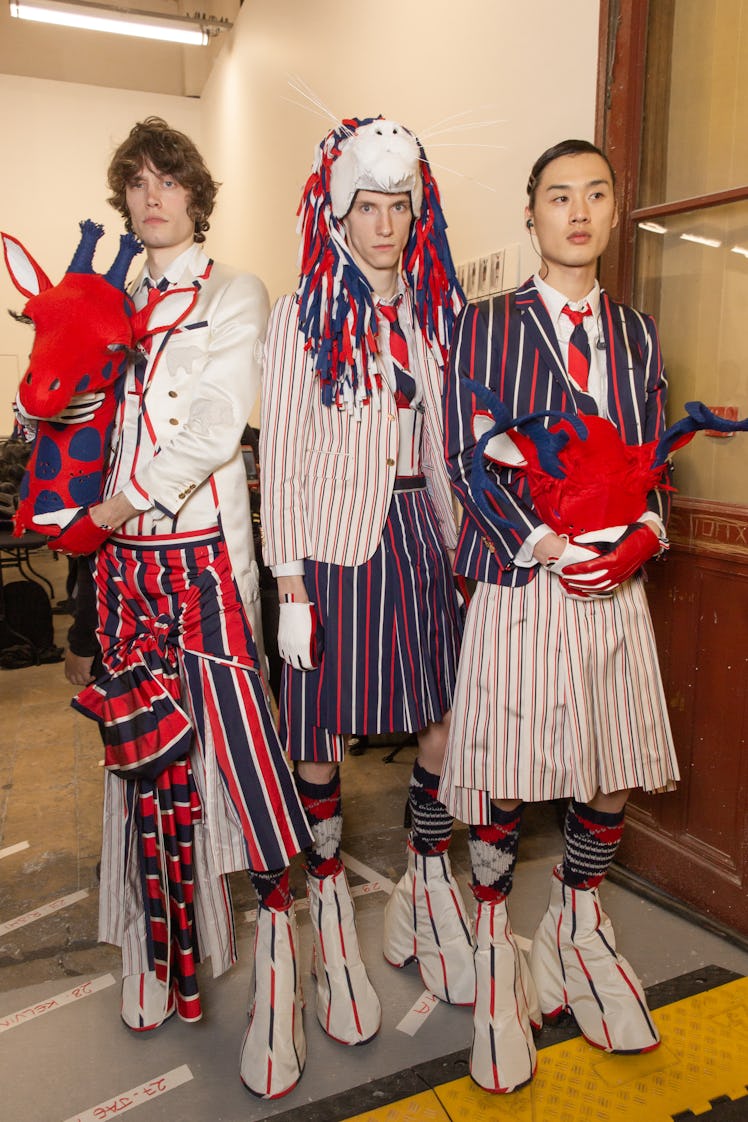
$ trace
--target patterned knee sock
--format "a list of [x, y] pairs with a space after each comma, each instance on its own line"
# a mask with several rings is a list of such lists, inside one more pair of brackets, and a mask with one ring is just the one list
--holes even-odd
[[565, 846], [561, 872], [564, 883], [577, 889], [592, 889], [597, 887], [604, 878], [613, 859], [623, 832], [624, 810], [614, 813], [601, 812], [572, 800], [567, 810], [564, 828]]
[[520, 804], [516, 809], [507, 811], [491, 805], [491, 824], [483, 826], [470, 825], [468, 842], [473, 876], [471, 889], [476, 900], [480, 902], [497, 903], [504, 899], [511, 890], [518, 850], [521, 819], [524, 804]]
[[257, 895], [259, 905], [274, 911], [285, 911], [289, 909], [293, 901], [289, 880], [289, 868], [272, 871], [263, 871], [249, 870], [248, 874]]
[[430, 773], [415, 760], [409, 786], [408, 800], [410, 811], [411, 832], [410, 840], [413, 847], [420, 855], [431, 856], [445, 852], [449, 845], [451, 838], [453, 819], [441, 802], [437, 798], [439, 776]]
[[296, 774], [296, 784], [302, 805], [305, 811], [315, 840], [313, 846], [305, 851], [306, 868], [308, 872], [319, 878], [335, 875], [341, 867], [340, 848], [342, 833], [342, 807], [339, 769], [330, 782], [325, 784], [316, 784], [306, 781]]

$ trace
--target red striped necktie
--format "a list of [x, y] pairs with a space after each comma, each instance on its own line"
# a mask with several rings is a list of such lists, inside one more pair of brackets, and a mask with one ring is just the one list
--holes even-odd
[[389, 341], [391, 357], [405, 371], [409, 371], [409, 360], [407, 342], [398, 320], [398, 306], [400, 302], [399, 300], [394, 304], [387, 304], [379, 303], [376, 308], [383, 318], [387, 320], [390, 326], [390, 336]]
[[574, 325], [569, 342], [567, 366], [569, 375], [583, 391], [587, 392], [591, 355], [589, 339], [583, 323], [584, 318], [592, 315], [592, 311], [588, 304], [583, 311], [572, 310], [567, 303], [562, 310], [563, 314], [567, 315]]

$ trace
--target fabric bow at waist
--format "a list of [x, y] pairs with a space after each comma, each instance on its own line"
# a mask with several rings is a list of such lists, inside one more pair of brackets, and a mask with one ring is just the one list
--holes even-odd
[[193, 730], [192, 721], [180, 704], [181, 687], [176, 650], [170, 643], [171, 620], [162, 617], [148, 622], [129, 643], [123, 661], [116, 670], [108, 672], [77, 695], [72, 703], [77, 710], [99, 722], [105, 747], [104, 766], [123, 778], [155, 780], [170, 763], [186, 755], [190, 748]]

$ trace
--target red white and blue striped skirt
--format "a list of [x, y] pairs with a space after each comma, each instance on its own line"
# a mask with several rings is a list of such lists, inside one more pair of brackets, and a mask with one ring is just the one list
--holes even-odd
[[440, 538], [435, 512], [421, 478], [412, 489], [395, 490], [380, 544], [370, 560], [359, 566], [339, 566], [307, 560], [305, 582], [310, 599], [317, 606], [323, 646], [319, 668], [300, 672], [284, 664], [280, 698], [281, 737], [292, 759], [310, 761], [342, 760], [346, 735], [415, 732], [440, 719], [451, 709], [462, 626], [450, 564]]
[[[156, 687], [161, 687], [161, 702], [183, 716], [192, 728], [186, 739], [187, 753], [157, 778], [122, 778], [107, 772], [102, 868], [100, 938], [123, 945], [125, 973], [152, 968], [170, 957], [165, 931], [178, 940], [183, 961], [188, 946], [217, 955], [216, 974], [235, 958], [230, 899], [223, 874], [243, 868], [279, 869], [312, 840], [277, 733], [258, 665], [257, 651], [220, 532], [137, 538], [113, 538], [98, 555], [96, 572], [100, 640], [107, 673], [78, 697], [78, 706], [103, 723], [114, 725], [121, 757], [136, 756], [141, 741], [151, 749], [160, 732], [150, 700]], [[175, 866], [168, 809], [186, 801], [186, 813], [174, 817], [176, 846], [185, 872], [185, 888], [175, 890], [170, 881]], [[143, 676], [148, 677], [147, 705], [137, 707]], [[148, 947], [147, 964], [135, 944], [145, 934]], [[160, 790], [174, 780], [170, 796]], [[174, 721], [163, 720], [168, 737]]]
[[589, 802], [600, 789], [606, 793], [635, 788], [653, 791], [672, 789], [679, 775], [643, 579], [636, 577], [624, 583], [608, 598], [581, 600], [565, 595], [556, 576], [541, 569], [527, 586], [508, 588], [479, 582], [468, 609], [453, 712], [438, 797], [462, 822], [490, 822], [490, 799], [549, 800], [573, 795], [579, 802]]

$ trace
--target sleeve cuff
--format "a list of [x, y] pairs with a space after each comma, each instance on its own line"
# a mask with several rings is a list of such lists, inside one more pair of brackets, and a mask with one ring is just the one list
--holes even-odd
[[303, 560], [295, 560], [271, 566], [271, 570], [275, 578], [289, 576], [304, 576], [305, 569]]
[[122, 493], [135, 509], [139, 511], [144, 511], [149, 509], [154, 505], [149, 496], [145, 494], [137, 484], [133, 478], [122, 489]]
[[538, 560], [534, 557], [533, 552], [534, 548], [538, 541], [548, 534], [553, 532], [547, 525], [542, 524], [534, 528], [522, 544], [519, 550], [513, 559], [515, 566], [523, 568], [531, 568], [539, 564]]

